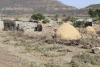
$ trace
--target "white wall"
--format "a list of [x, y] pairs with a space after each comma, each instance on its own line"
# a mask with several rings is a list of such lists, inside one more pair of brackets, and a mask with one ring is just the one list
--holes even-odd
[[2, 31], [4, 27], [3, 21], [0, 20], [0, 31]]

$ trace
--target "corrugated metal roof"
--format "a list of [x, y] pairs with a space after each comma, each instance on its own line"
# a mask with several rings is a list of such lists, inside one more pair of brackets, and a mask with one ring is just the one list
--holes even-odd
[[88, 22], [92, 22], [94, 20], [90, 19], [85, 19], [87, 20], [83, 19], [79, 19], [75, 21], [84, 21], [84, 20]]

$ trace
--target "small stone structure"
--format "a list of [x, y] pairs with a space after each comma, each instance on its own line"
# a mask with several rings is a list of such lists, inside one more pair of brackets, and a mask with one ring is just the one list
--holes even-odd
[[[14, 30], [18, 31], [29, 32], [29, 31], [34, 32], [35, 31], [35, 27], [37, 27], [37, 23], [33, 22], [23, 21], [15, 21], [6, 19], [2, 19], [4, 20], [0, 21], [0, 30], [9, 31], [7, 30], [16, 31]], [[41, 24], [39, 29], [39, 26], [37, 31], [41, 31], [42, 30], [42, 26]]]
[[92, 21], [93, 23], [92, 19], [85, 19], [87, 20], [83, 19], [80, 19], [76, 20], [76, 24], [77, 23], [80, 21], [86, 21], [86, 23], [79, 26], [81, 28], [86, 28], [88, 26], [92, 26]]

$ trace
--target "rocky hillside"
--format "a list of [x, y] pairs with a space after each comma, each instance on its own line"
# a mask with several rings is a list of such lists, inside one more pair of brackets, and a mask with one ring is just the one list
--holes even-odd
[[79, 9], [77, 12], [77, 14], [83, 14], [87, 15], [90, 8], [96, 8], [94, 9], [100, 8], [100, 4], [92, 4], [84, 8]]
[[75, 10], [74, 11], [78, 9], [75, 7], [66, 5], [61, 2], [57, 0], [0, 0], [0, 9], [2, 13], [7, 14], [16, 14], [31, 13], [41, 12], [44, 13], [62, 13], [71, 12], [69, 11], [74, 12], [71, 10]]

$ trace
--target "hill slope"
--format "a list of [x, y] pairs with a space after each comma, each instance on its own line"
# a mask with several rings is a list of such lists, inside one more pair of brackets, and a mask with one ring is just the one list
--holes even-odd
[[77, 12], [77, 14], [83, 14], [88, 15], [88, 12], [90, 8], [96, 8], [94, 9], [100, 8], [100, 4], [92, 4], [84, 8], [79, 9]]
[[1, 9], [2, 13], [9, 14], [16, 14], [31, 13], [41, 12], [44, 13], [66, 13], [68, 10], [70, 12], [72, 10], [77, 10], [77, 8], [75, 7], [66, 5], [61, 2], [57, 0], [0, 0], [0, 11]]

